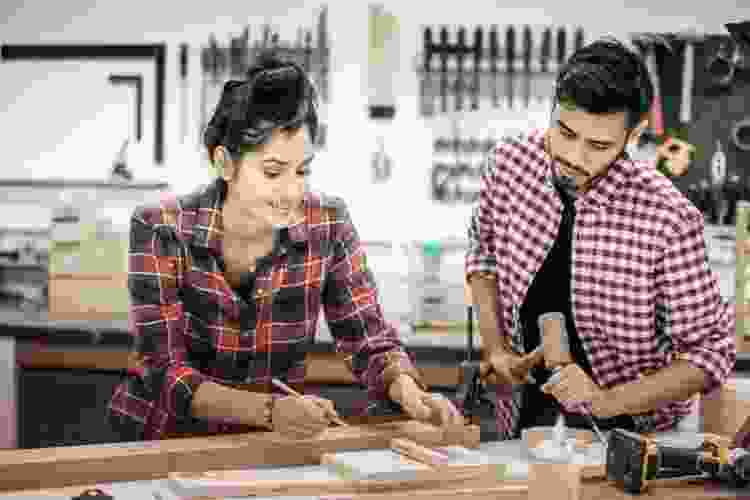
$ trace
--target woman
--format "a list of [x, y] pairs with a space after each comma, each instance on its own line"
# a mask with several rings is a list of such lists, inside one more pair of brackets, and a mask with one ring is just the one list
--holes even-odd
[[263, 56], [249, 71], [245, 80], [227, 82], [203, 141], [219, 174], [215, 182], [184, 197], [164, 199], [159, 206], [137, 208], [131, 220], [129, 275], [131, 321], [136, 367], [116, 389], [109, 406], [109, 420], [125, 440], [157, 439], [185, 435], [242, 432], [270, 428], [291, 437], [308, 438], [322, 431], [337, 415], [332, 403], [324, 398], [287, 396], [270, 383], [274, 377], [298, 389], [304, 378], [306, 350], [316, 335], [318, 313], [322, 307], [338, 350], [350, 353], [349, 365], [356, 378], [368, 387], [369, 400], [397, 402], [412, 418], [450, 424], [462, 423], [462, 418], [448, 400], [429, 395], [394, 328], [384, 321], [371, 272], [365, 266], [365, 256], [344, 201], [306, 190], [318, 127], [315, 90], [299, 65], [271, 56]]

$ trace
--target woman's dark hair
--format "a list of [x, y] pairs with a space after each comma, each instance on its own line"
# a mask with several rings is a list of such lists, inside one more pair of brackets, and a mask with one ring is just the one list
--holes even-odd
[[606, 37], [588, 44], [576, 51], [566, 62], [557, 76], [555, 91], [555, 103], [570, 103], [590, 113], [626, 112], [626, 126], [632, 130], [650, 109], [654, 94], [654, 88], [644, 61], [638, 54], [614, 38]]
[[283, 59], [273, 52], [267, 52], [260, 55], [253, 66], [247, 72], [244, 80], [230, 80], [225, 84], [213, 115], [204, 132], [204, 143], [212, 160], [215, 148], [221, 144], [232, 153], [238, 153], [243, 144], [253, 146], [266, 142], [275, 128], [294, 129], [307, 125], [313, 141], [316, 141], [318, 132], [317, 97], [315, 89], [305, 71], [295, 62]]

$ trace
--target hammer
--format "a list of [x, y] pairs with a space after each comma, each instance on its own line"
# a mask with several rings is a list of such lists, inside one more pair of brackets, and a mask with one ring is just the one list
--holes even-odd
[[683, 69], [682, 90], [680, 113], [680, 122], [688, 125], [691, 121], [692, 95], [694, 83], [694, 48], [696, 43], [699, 43], [705, 39], [704, 35], [699, 34], [695, 28], [691, 28], [677, 34], [677, 37], [685, 42]]

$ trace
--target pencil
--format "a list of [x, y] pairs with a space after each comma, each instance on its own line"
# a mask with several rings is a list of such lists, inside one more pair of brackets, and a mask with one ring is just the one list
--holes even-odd
[[[271, 382], [275, 386], [289, 395], [296, 397], [302, 397], [304, 396], [276, 378], [272, 378]], [[348, 424], [334, 414], [328, 414], [329, 418], [335, 423], [340, 426], [348, 426]]]

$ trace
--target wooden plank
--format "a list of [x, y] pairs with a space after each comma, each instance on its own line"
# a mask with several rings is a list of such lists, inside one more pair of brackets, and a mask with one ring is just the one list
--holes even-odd
[[519, 490], [526, 487], [526, 481], [504, 479], [498, 476], [498, 467], [493, 465], [453, 466], [449, 468], [416, 470], [409, 476], [403, 475], [399, 478], [386, 479], [382, 478], [348, 479], [306, 479], [269, 480], [259, 479], [254, 470], [228, 471], [217, 473], [210, 472], [197, 475], [173, 474], [169, 476], [175, 493], [182, 498], [209, 497], [261, 497], [286, 496], [335, 496], [372, 493], [395, 493], [407, 491], [411, 492], [426, 489], [458, 489], [470, 483], [474, 489], [497, 486], [502, 482], [503, 489]]
[[[406, 437], [419, 443], [428, 445], [437, 441], [444, 445], [461, 444], [466, 438], [455, 433], [445, 433], [441, 428], [415, 421], [403, 421], [369, 425], [329, 428], [320, 437], [304, 440], [287, 439], [275, 432], [265, 432], [155, 441], [46, 448], [30, 450], [0, 450], [0, 491], [30, 488], [50, 488], [94, 482], [129, 481], [165, 477], [172, 472], [195, 472], [247, 468], [262, 465], [295, 465], [316, 464], [323, 453], [337, 451], [387, 447], [393, 438]], [[465, 431], [473, 435], [479, 431], [473, 426], [468, 426]]]
[[[492, 484], [470, 484], [457, 487], [428, 488], [410, 489], [402, 491], [387, 491], [336, 495], [337, 500], [407, 500], [435, 498], [457, 500], [490, 500], [494, 499], [513, 500], [528, 500], [528, 485], [523, 481], [505, 481]], [[672, 484], [656, 484], [643, 495], [651, 500], [714, 500], [726, 498], [739, 498], [738, 494], [727, 494], [721, 491], [722, 484], [696, 480]], [[57, 497], [63, 496], [68, 497], [76, 496], [86, 489], [98, 488], [107, 493], [113, 491], [106, 486], [107, 481], [99, 481], [69, 487], [4, 491], [3, 495], [9, 495], [32, 498]], [[609, 482], [596, 479], [583, 479], [581, 485], [581, 500], [633, 500], [633, 495], [623, 492]], [[190, 500], [224, 500], [224, 497], [202, 496]]]
[[[20, 350], [18, 354], [19, 363], [25, 368], [34, 369], [86, 369], [110, 371], [120, 371], [128, 369], [130, 353], [124, 349], [85, 349], [50, 347], [35, 344], [32, 349]], [[354, 384], [355, 380], [345, 364], [343, 355], [335, 353], [308, 353], [307, 358], [307, 365], [306, 381], [313, 384]], [[429, 386], [438, 386], [449, 387], [458, 385], [458, 367], [434, 366], [417, 365]]]

